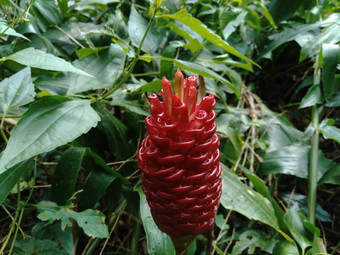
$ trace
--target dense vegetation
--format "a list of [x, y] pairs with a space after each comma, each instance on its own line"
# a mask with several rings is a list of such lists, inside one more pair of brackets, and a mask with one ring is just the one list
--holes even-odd
[[149, 115], [148, 94], [160, 92], [162, 76], [171, 80], [178, 67], [187, 76], [194, 74], [198, 77], [200, 93], [212, 93], [216, 96], [217, 132], [220, 138], [223, 170], [223, 191], [213, 233], [198, 236], [190, 247], [188, 254], [340, 254], [340, 113], [340, 67], [339, 63], [340, 21], [340, 3], [336, 0], [260, 0], [187, 0], [124, 1], [110, 0], [0, 0], [0, 214], [0, 254], [174, 254], [172, 243], [155, 225], [141, 187], [140, 172], [137, 167], [136, 153], [145, 134], [144, 118]]

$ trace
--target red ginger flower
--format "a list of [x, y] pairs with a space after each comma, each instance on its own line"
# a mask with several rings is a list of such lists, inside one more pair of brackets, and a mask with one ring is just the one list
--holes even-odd
[[194, 75], [185, 79], [179, 69], [175, 75], [175, 95], [169, 81], [164, 77], [162, 81], [162, 88], [161, 92], [163, 99], [162, 103], [155, 94], [149, 95], [151, 114], [145, 120], [146, 127], [149, 134], [142, 142], [138, 155], [138, 167], [142, 172], [143, 188], [155, 222], [162, 231], [170, 235], [173, 240], [193, 236], [206, 232], [211, 229], [214, 224], [216, 212], [218, 208], [221, 194], [221, 167], [220, 163], [219, 138], [215, 133], [216, 129], [216, 114], [213, 109], [216, 103], [213, 94], [203, 98], [200, 103], [196, 105], [196, 79]]

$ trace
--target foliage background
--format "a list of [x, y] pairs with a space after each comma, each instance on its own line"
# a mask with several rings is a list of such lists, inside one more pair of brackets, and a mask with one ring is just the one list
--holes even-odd
[[166, 1], [68, 0], [0, 0], [0, 129], [1, 133], [0, 182], [0, 220], [1, 254], [175, 254], [170, 239], [159, 231], [152, 219], [141, 187], [140, 174], [136, 164], [136, 152], [145, 133], [143, 121], [148, 114], [148, 94], [160, 91], [162, 77], [172, 78], [178, 67], [187, 75], [199, 75], [200, 86], [217, 97], [217, 131], [221, 141], [222, 162], [224, 170], [221, 205], [216, 218], [213, 241], [203, 235], [198, 236], [189, 249], [189, 254], [204, 254], [207, 247], [215, 254], [340, 254], [340, 201], [338, 197], [340, 180], [340, 150], [339, 109], [340, 101], [339, 46], [340, 2], [333, 0], [214, 1], [210, 0]]

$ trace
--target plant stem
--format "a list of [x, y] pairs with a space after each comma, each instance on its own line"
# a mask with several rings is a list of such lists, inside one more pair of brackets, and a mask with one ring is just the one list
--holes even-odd
[[16, 222], [17, 222], [20, 210], [20, 199], [21, 201], [20, 194], [20, 186], [19, 182], [17, 182], [18, 198], [17, 204], [17, 208], [15, 214], [14, 220], [12, 222], [10, 230], [6, 237], [4, 238], [3, 243], [3, 244], [0, 250], [0, 254], [3, 254], [6, 247], [14, 230], [15, 230]]
[[140, 53], [144, 42], [153, 22], [158, 9], [159, 8], [156, 8], [149, 22], [145, 32], [138, 48], [132, 63], [131, 64], [126, 74], [120, 82], [110, 90], [105, 93], [102, 97], [102, 99], [104, 99], [111, 95], [114, 92], [124, 84], [125, 82], [130, 76], [139, 58]]
[[314, 107], [313, 105], [312, 116], [312, 124], [314, 128], [314, 131], [311, 140], [310, 162], [309, 175], [309, 182], [308, 205], [308, 221], [315, 225], [316, 200], [317, 190], [317, 184], [318, 162], [319, 139], [319, 137], [318, 124], [319, 126], [319, 117], [320, 111], [319, 107], [315, 105]]

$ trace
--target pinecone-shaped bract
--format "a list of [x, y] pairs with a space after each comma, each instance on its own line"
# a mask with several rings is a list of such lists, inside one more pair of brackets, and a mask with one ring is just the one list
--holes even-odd
[[196, 105], [196, 80], [195, 75], [184, 79], [179, 69], [175, 75], [175, 95], [173, 92], [171, 84], [166, 78], [162, 78], [162, 92], [163, 101], [162, 103], [154, 93], [149, 97], [151, 104], [150, 108], [152, 115], [145, 119], [146, 128], [149, 134], [142, 142], [138, 155], [138, 167], [142, 172], [143, 188], [155, 222], [162, 231], [168, 234], [173, 238], [179, 238], [187, 236], [194, 236], [207, 231], [213, 226], [221, 194], [221, 167], [220, 163], [219, 138], [215, 133], [216, 129], [215, 119], [216, 115], [213, 109], [216, 103], [212, 94], [202, 99], [200, 103]]

